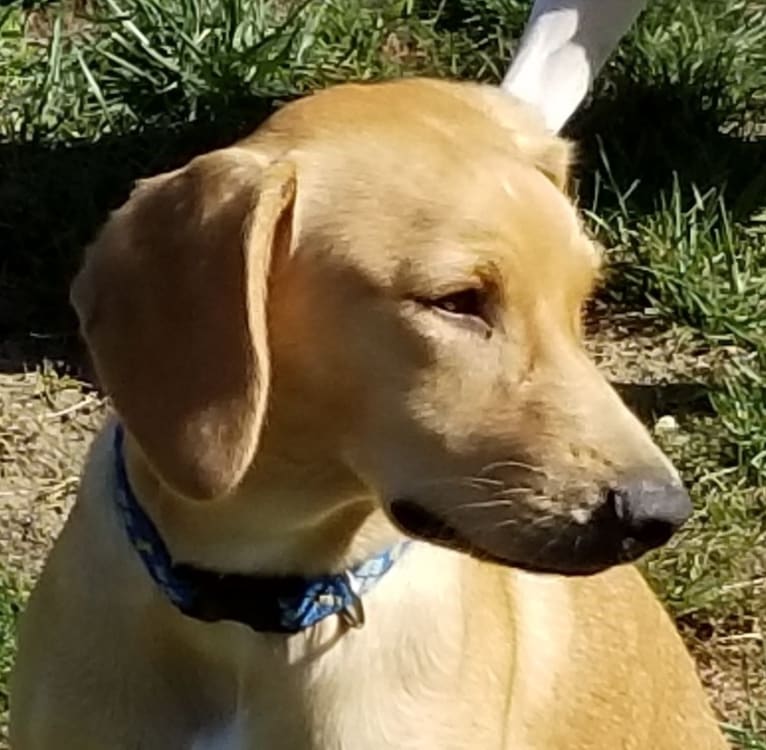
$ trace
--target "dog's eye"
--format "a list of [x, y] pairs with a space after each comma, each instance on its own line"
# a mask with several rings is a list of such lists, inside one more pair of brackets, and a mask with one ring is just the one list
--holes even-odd
[[490, 337], [493, 326], [489, 314], [489, 306], [486, 292], [483, 288], [471, 287], [435, 298], [421, 298], [417, 301], [426, 308], [435, 312], [441, 316], [470, 329], [486, 337]]
[[485, 309], [484, 300], [480, 289], [472, 288], [456, 292], [437, 298], [428, 301], [429, 306], [436, 308], [442, 311], [453, 315], [470, 316], [484, 319]]

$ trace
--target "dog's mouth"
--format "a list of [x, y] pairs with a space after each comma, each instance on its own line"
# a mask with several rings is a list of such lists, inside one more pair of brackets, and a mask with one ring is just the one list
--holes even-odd
[[457, 530], [420, 505], [410, 500], [402, 499], [393, 501], [390, 506], [390, 513], [397, 525], [405, 532], [415, 537], [442, 544], [452, 547], [459, 547], [466, 544]]
[[574, 576], [591, 575], [616, 565], [635, 561], [650, 549], [666, 541], [661, 539], [654, 543], [633, 539], [620, 532], [619, 525], [606, 511], [596, 512], [587, 524], [576, 524], [561, 519], [546, 523], [534, 523], [510, 524], [504, 527], [493, 524], [484, 526], [472, 524], [464, 530], [413, 499], [399, 498], [389, 502], [388, 507], [390, 518], [408, 536], [449, 548], [485, 561], [532, 572]]
[[450, 548], [490, 562], [541, 572], [552, 572], [541, 567], [530, 566], [481, 547], [471, 541], [453, 526], [416, 502], [404, 498], [392, 502], [389, 507], [390, 514], [396, 525], [405, 533], [412, 537]]

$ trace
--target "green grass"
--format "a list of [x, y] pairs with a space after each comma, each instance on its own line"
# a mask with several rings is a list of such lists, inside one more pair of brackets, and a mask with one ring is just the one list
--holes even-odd
[[[766, 625], [766, 233], [766, 7], [747, 0], [655, 0], [599, 77], [594, 96], [567, 129], [580, 142], [576, 189], [598, 237], [609, 249], [611, 268], [604, 294], [607, 300], [679, 329], [714, 350], [731, 353], [705, 384], [712, 413], [678, 413], [679, 431], [658, 437], [681, 468], [693, 491], [698, 513], [683, 537], [647, 562], [649, 574], [682, 624], [734, 637], [756, 633]], [[191, 155], [231, 141], [260, 122], [274, 106], [304, 92], [350, 78], [366, 80], [417, 73], [499, 80], [526, 19], [529, 2], [510, 0], [90, 0], [77, 16], [71, 1], [34, 8], [34, 25], [18, 4], [0, 7], [0, 320], [1, 335], [18, 338], [37, 330], [65, 341], [73, 338], [74, 322], [66, 304], [66, 285], [83, 247], [108, 209], [123, 200], [133, 179], [181, 163]], [[766, 748], [766, 707], [755, 700], [732, 735], [742, 748]], [[8, 657], [13, 587], [0, 587], [0, 687]]]
[[14, 638], [15, 626], [22, 599], [20, 588], [8, 578], [0, 575], [0, 742], [2, 737], [2, 727], [6, 724], [8, 709], [8, 702], [7, 683], [11, 667], [14, 648]]
[[766, 726], [766, 717], [761, 713], [760, 715], [754, 714], [749, 723], [751, 727], [745, 727], [725, 726], [729, 738], [742, 750], [766, 750], [766, 741], [763, 739], [764, 735], [763, 731]]

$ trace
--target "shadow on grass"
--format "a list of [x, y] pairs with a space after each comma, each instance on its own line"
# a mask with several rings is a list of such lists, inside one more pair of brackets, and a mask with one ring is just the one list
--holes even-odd
[[[710, 189], [722, 191], [735, 219], [746, 220], [766, 206], [766, 133], [757, 133], [758, 119], [763, 119], [766, 102], [754, 104], [748, 115], [735, 115], [723, 120], [721, 112], [725, 110], [708, 91], [677, 85], [649, 86], [630, 81], [612, 81], [616, 93], [607, 92], [578, 113], [567, 127], [566, 134], [579, 144], [579, 165], [576, 171], [581, 181], [582, 206], [592, 206], [594, 195], [594, 177], [598, 169], [604, 170], [602, 154], [606, 155], [614, 185], [621, 191], [627, 191], [635, 181], [639, 181], [630, 198], [630, 205], [637, 214], [657, 210], [659, 194], [672, 192], [675, 176], [683, 187], [694, 185], [703, 193]], [[608, 208], [610, 197], [601, 195], [598, 208]]]
[[693, 382], [655, 383], [629, 383], [611, 381], [614, 388], [642, 422], [648, 425], [653, 425], [658, 417], [668, 414], [681, 418], [692, 416], [714, 416], [715, 412], [710, 396], [710, 387], [706, 384]]
[[134, 133], [104, 137], [95, 142], [0, 144], [0, 355], [0, 373], [35, 367], [45, 358], [67, 371], [81, 372], [82, 351], [76, 332], [76, 320], [68, 302], [68, 287], [85, 247], [109, 212], [125, 201], [136, 179], [180, 166], [193, 156], [228, 144], [255, 128], [271, 111], [269, 103], [254, 100], [246, 107], [229, 111], [225, 117], [172, 128], [153, 127]]

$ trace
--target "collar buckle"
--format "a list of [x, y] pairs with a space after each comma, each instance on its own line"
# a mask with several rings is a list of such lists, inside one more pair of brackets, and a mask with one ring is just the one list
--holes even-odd
[[339, 615], [342, 621], [348, 626], [357, 629], [361, 628], [365, 623], [365, 611], [362, 599], [360, 593], [360, 583], [351, 570], [345, 572], [345, 576], [350, 596], [348, 602], [344, 608], [340, 610]]

